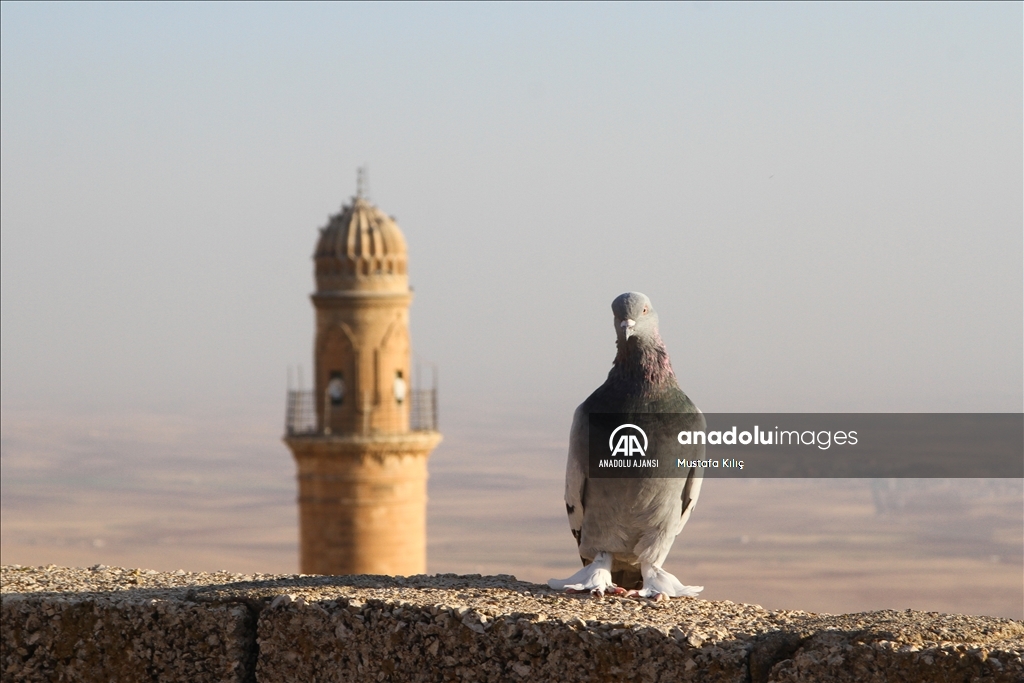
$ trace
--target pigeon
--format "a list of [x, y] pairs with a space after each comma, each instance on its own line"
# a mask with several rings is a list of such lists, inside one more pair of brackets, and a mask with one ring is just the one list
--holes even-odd
[[[680, 413], [691, 429], [705, 430], [704, 416], [680, 388], [658, 329], [658, 317], [647, 295], [630, 291], [617, 297], [612, 304], [618, 351], [606, 381], [576, 409], [571, 429], [566, 476], [565, 501], [571, 531], [577, 542], [584, 568], [566, 580], [551, 579], [548, 584], [552, 589], [578, 592], [590, 591], [596, 595], [626, 593], [628, 589], [641, 588], [628, 594], [649, 598], [696, 596], [704, 586], [686, 586], [662, 567], [674, 540], [691, 516], [700, 492], [704, 470], [692, 467], [685, 478], [589, 478], [588, 473], [588, 414], [593, 413]], [[703, 456], [704, 445], [691, 447], [685, 457], [699, 459]]]

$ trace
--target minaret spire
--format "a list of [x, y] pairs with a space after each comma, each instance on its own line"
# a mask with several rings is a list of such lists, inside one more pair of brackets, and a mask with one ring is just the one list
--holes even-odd
[[357, 168], [357, 190], [356, 199], [368, 199], [368, 168], [365, 164]]

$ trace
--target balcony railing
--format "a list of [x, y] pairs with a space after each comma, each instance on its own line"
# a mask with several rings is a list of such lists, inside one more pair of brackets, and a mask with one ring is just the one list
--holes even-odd
[[[317, 415], [317, 408], [314, 390], [289, 390], [287, 394], [286, 413], [286, 435], [291, 436], [316, 435], [322, 433]], [[409, 392], [409, 431], [437, 431], [438, 422], [437, 389], [414, 389]]]
[[410, 431], [437, 431], [438, 425], [437, 389], [418, 389], [410, 391]]
[[286, 413], [286, 435], [291, 436], [316, 434], [319, 432], [315, 396], [313, 390], [289, 390], [287, 394]]

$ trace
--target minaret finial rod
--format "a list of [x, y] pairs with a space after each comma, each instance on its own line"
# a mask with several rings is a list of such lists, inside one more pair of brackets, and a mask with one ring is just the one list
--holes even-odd
[[368, 168], [365, 164], [357, 169], [357, 198], [368, 198]]

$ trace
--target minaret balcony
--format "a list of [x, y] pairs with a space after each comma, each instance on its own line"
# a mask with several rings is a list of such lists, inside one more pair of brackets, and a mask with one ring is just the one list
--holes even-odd
[[[323, 424], [329, 424], [330, 420], [324, 420], [318, 415], [316, 398], [314, 390], [289, 390], [287, 394], [286, 413], [286, 437], [346, 436], [353, 435], [367, 435], [358, 430], [349, 435], [323, 428]], [[409, 432], [436, 432], [438, 428], [438, 409], [436, 388], [430, 389], [414, 389], [408, 390], [406, 399], [409, 403]]]

